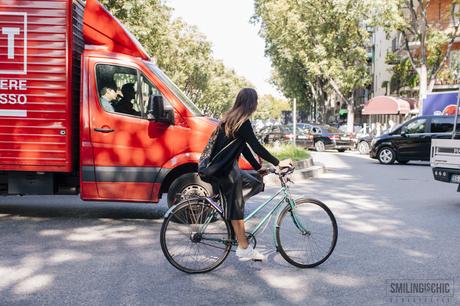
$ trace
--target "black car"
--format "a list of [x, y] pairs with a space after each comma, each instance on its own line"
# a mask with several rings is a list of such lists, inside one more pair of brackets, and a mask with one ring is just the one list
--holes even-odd
[[340, 151], [338, 152], [343, 152], [347, 150], [351, 150], [354, 146], [352, 139], [345, 133], [336, 128], [330, 126], [322, 125], [310, 125], [309, 134], [313, 141], [310, 144], [312, 148], [319, 152], [325, 151], [327, 149], [332, 149]]
[[383, 164], [391, 164], [397, 161], [402, 164], [404, 164], [412, 160], [430, 161], [431, 138], [450, 138], [453, 130], [454, 116], [420, 116], [409, 120], [398, 126], [391, 131], [373, 139], [371, 144], [370, 157], [378, 160]]

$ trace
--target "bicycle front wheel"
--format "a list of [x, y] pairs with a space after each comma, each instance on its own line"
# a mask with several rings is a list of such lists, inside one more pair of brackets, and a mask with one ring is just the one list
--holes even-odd
[[278, 250], [284, 259], [292, 265], [302, 268], [311, 268], [319, 265], [328, 259], [335, 247], [338, 233], [336, 220], [329, 208], [323, 203], [317, 200], [311, 199], [296, 199], [294, 210], [288, 204], [280, 214], [276, 226], [276, 239]]
[[218, 267], [225, 259], [228, 255], [232, 246], [231, 241], [231, 232], [229, 224], [218, 210], [203, 198], [185, 200], [177, 206], [165, 219], [161, 228], [160, 239], [162, 250], [166, 258], [173, 266], [182, 271], [188, 273], [201, 273], [208, 272]]

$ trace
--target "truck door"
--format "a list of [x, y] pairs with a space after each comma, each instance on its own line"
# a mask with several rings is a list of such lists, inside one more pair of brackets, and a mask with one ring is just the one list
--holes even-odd
[[[101, 199], [107, 199], [125, 201], [138, 201], [145, 202], [156, 201], [157, 192], [153, 192], [155, 185], [160, 186], [155, 181], [162, 165], [167, 161], [174, 150], [172, 126], [167, 123], [148, 120], [146, 114], [148, 95], [161, 95], [157, 88], [140, 71], [136, 66], [126, 66], [126, 62], [120, 63], [113, 60], [101, 62], [95, 59], [90, 62], [90, 70], [95, 72], [94, 76], [89, 78], [90, 86], [90, 136], [94, 154], [94, 173], [98, 194]], [[164, 97], [165, 105], [169, 104]]]

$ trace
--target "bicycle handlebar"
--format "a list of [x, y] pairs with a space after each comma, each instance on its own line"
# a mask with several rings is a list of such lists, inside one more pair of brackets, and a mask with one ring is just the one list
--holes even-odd
[[280, 176], [280, 177], [284, 177], [288, 175], [293, 173], [295, 169], [295, 167], [293, 166], [287, 166], [289, 167], [285, 167], [281, 168], [279, 172], [278, 173], [277, 168], [273, 168], [273, 167], [268, 169], [269, 172]]

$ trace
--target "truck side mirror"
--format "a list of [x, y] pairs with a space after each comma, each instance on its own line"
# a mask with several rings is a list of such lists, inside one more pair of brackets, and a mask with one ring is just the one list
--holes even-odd
[[163, 118], [164, 118], [164, 108], [163, 97], [161, 96], [153, 96], [153, 95], [149, 97], [149, 100], [147, 110], [147, 114], [151, 119], [155, 120], [159, 120]]
[[172, 109], [165, 109], [164, 106], [163, 97], [161, 96], [155, 96], [151, 95], [149, 99], [147, 110], [147, 118], [150, 120], [167, 123], [173, 125], [174, 125], [174, 110]]

